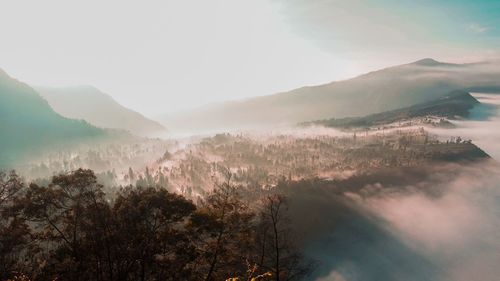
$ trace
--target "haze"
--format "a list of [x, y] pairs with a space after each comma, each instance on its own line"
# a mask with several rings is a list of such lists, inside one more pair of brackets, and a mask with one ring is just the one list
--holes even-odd
[[420, 1], [418, 6], [408, 1], [382, 1], [376, 7], [368, 1], [284, 1], [280, 0], [150, 1], [18, 1], [0, 1], [1, 67], [18, 79], [33, 85], [49, 86], [92, 85], [109, 94], [125, 106], [151, 116], [199, 106], [209, 103], [275, 93], [303, 86], [343, 79], [375, 69], [428, 57], [445, 61], [462, 62], [475, 61], [498, 56], [499, 20], [495, 14], [500, 4], [493, 1]]

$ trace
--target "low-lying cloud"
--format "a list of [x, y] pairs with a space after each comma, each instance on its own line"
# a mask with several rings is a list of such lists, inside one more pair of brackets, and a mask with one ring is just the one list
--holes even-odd
[[452, 129], [428, 128], [429, 131], [443, 138], [448, 138], [460, 136], [464, 139], [470, 139], [477, 145], [492, 157], [497, 160], [500, 160], [500, 147], [499, 143], [500, 137], [500, 115], [500, 95], [490, 94], [473, 94], [482, 104], [473, 109], [472, 116], [479, 120], [457, 121], [453, 121], [458, 128]]
[[[333, 229], [319, 240], [309, 244], [309, 255], [320, 259], [322, 267], [318, 276], [314, 276], [313, 280], [331, 281], [342, 280], [348, 281], [367, 280], [410, 280], [465, 281], [472, 280], [495, 281], [500, 275], [500, 223], [498, 218], [500, 213], [500, 166], [494, 160], [465, 166], [451, 165], [437, 169], [437, 174], [429, 176], [414, 184], [398, 186], [378, 183], [368, 183], [358, 191], [343, 193], [347, 202], [355, 202], [352, 213], [339, 220]], [[323, 215], [329, 217], [328, 211]]]
[[500, 212], [500, 171], [496, 164], [485, 164], [477, 166], [464, 168], [456, 179], [448, 183], [428, 183], [428, 188], [439, 188], [444, 193], [440, 196], [434, 197], [419, 191], [411, 194], [405, 193], [397, 193], [367, 199], [362, 203], [374, 213], [388, 222], [387, 229], [401, 239], [404, 243], [441, 268], [444, 280], [496, 280], [500, 274], [500, 227], [498, 216]]

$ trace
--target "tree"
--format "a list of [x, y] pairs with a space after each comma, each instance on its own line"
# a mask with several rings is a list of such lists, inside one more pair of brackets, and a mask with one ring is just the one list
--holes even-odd
[[191, 214], [195, 209], [195, 205], [181, 196], [171, 193], [161, 188], [139, 188], [128, 188], [117, 197], [113, 209], [116, 217], [120, 243], [123, 247], [120, 252], [123, 257], [123, 278], [130, 277], [135, 280], [180, 280], [189, 278], [188, 266], [195, 256], [194, 251], [188, 242], [184, 225]]
[[26, 250], [29, 245], [30, 233], [28, 226], [22, 217], [18, 203], [20, 197], [24, 191], [25, 186], [20, 177], [13, 171], [8, 176], [4, 173], [0, 173], [0, 280], [4, 280], [13, 277], [16, 272], [21, 272], [25, 270], [27, 265], [24, 261], [26, 257]]
[[0, 175], [0, 279], [27, 280], [86, 280], [107, 281], [130, 280], [224, 280], [228, 278], [245, 278], [249, 280], [269, 280], [271, 275], [279, 280], [293, 280], [303, 275], [306, 270], [300, 257], [292, 246], [284, 213], [284, 198], [271, 196], [267, 197], [257, 218], [238, 192], [241, 188], [232, 184], [230, 170], [224, 169], [226, 180], [196, 206], [190, 201], [161, 187], [126, 187], [119, 191], [113, 200], [108, 200], [103, 186], [97, 183], [96, 175], [90, 170], [80, 169], [55, 176], [45, 186], [32, 183], [27, 188], [15, 173]]
[[135, 180], [135, 175], [133, 169], [130, 167], [129, 166], [128, 173], [128, 177], [130, 184], [133, 184]]
[[23, 215], [35, 226], [34, 238], [43, 251], [35, 252], [42, 266], [33, 276], [41, 280], [51, 280], [55, 278], [69, 280], [189, 280], [193, 269], [189, 267], [196, 256], [195, 248], [190, 244], [185, 226], [191, 213], [196, 209], [195, 205], [181, 196], [169, 192], [164, 189], [149, 187], [128, 187], [120, 192], [112, 205], [105, 199], [103, 187], [96, 182], [96, 178], [92, 171], [80, 169], [71, 173], [55, 176], [47, 187], [31, 184], [23, 199]]
[[56, 277], [73, 280], [86, 280], [94, 278], [93, 273], [99, 274], [93, 270], [88, 272], [87, 268], [94, 268], [94, 260], [88, 257], [93, 254], [91, 250], [99, 248], [103, 238], [97, 229], [97, 218], [101, 218], [108, 205], [104, 198], [104, 194], [102, 185], [97, 184], [96, 177], [91, 170], [78, 169], [72, 172], [55, 176], [47, 187], [39, 186], [32, 183], [29, 187], [23, 200], [23, 213], [26, 219], [32, 223], [35, 231], [33, 235], [45, 251], [39, 254], [41, 259], [43, 259], [41, 271], [48, 280]]
[[246, 270], [246, 263], [250, 256], [250, 252], [252, 240], [252, 224], [253, 214], [241, 200], [237, 192], [237, 188], [231, 184], [231, 173], [227, 170], [225, 174], [226, 180], [223, 184], [219, 184], [216, 189], [203, 200], [198, 210], [193, 215], [191, 219], [190, 227], [193, 233], [199, 234], [194, 237], [194, 242], [200, 254], [195, 264], [196, 271], [198, 272], [198, 278], [205, 280], [224, 280], [232, 276], [239, 276], [244, 274]]
[[299, 280], [303, 277], [308, 274], [311, 269], [312, 264], [305, 263], [304, 259], [297, 249], [291, 234], [293, 232], [290, 226], [290, 221], [287, 215], [287, 201], [284, 196], [277, 194], [273, 194], [267, 196], [262, 199], [262, 205], [259, 214], [259, 223], [257, 227], [256, 242], [256, 251], [258, 254], [256, 263], [263, 273], [267, 271], [272, 272], [273, 276], [276, 281], [293, 280]]

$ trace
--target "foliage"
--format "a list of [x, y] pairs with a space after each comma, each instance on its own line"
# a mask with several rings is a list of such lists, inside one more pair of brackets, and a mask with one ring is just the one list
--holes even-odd
[[[231, 184], [231, 173], [227, 170], [227, 181], [219, 185], [197, 205], [181, 196], [157, 187], [130, 186], [123, 188], [111, 199], [106, 195], [104, 186], [98, 184], [96, 175], [90, 170], [80, 169], [56, 176], [46, 185], [32, 183], [27, 186], [16, 173], [0, 174], [0, 280], [225, 280], [229, 278], [236, 280], [293, 280], [297, 270], [303, 268], [298, 258], [290, 263], [291, 252], [295, 253], [291, 244], [281, 236], [273, 238], [279, 245], [281, 258], [276, 259], [274, 251], [264, 251], [254, 245], [262, 245], [269, 233], [262, 233], [262, 226], [268, 224], [267, 213], [249, 207], [238, 193], [238, 187]], [[286, 221], [279, 221], [280, 231], [287, 231]]]

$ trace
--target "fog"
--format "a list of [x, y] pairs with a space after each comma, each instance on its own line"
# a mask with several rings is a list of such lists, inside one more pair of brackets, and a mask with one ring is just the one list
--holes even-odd
[[475, 93], [474, 95], [482, 104], [473, 109], [470, 120], [454, 120], [456, 128], [446, 129], [431, 127], [425, 129], [443, 139], [460, 136], [464, 139], [470, 139], [494, 159], [482, 163], [462, 165], [452, 164], [443, 166], [423, 167], [417, 172], [419, 176], [414, 177], [416, 172], [393, 172], [392, 180], [382, 177], [366, 181], [359, 188], [350, 183], [352, 190], [331, 198], [331, 205], [323, 204], [316, 220], [331, 222], [313, 241], [307, 243], [307, 254], [319, 261], [318, 269], [310, 280], [327, 281], [389, 280], [459, 280], [497, 280], [500, 275], [500, 223], [500, 166], [496, 160], [500, 159], [500, 99], [500, 95]]
[[455, 137], [459, 136], [466, 139], [470, 139], [493, 158], [500, 161], [500, 145], [498, 145], [500, 140], [500, 114], [500, 95], [496, 94], [473, 93], [472, 95], [478, 99], [481, 103], [472, 110], [471, 115], [471, 120], [452, 121], [457, 127], [454, 129], [445, 129], [429, 128], [429, 131], [443, 138]]
[[[355, 191], [344, 192], [341, 196], [332, 196], [329, 206], [321, 202], [325, 196], [308, 195], [309, 199], [297, 199], [301, 201], [307, 200], [322, 211], [312, 213], [320, 216], [313, 219], [329, 226], [315, 227], [314, 232], [323, 232], [307, 243], [307, 254], [319, 261], [318, 269], [310, 280], [439, 280], [496, 280], [500, 273], [500, 224], [498, 218], [500, 211], [500, 169], [497, 162], [487, 162], [464, 166], [454, 164], [441, 167], [433, 167], [421, 173], [432, 172], [416, 181], [411, 180], [411, 173], [403, 174], [406, 180], [400, 180], [401, 185], [395, 185], [381, 177], [378, 181], [368, 182]], [[321, 193], [314, 189], [312, 193]]]
[[497, 217], [500, 212], [500, 172], [497, 165], [485, 164], [468, 168], [461, 171], [458, 177], [449, 183], [428, 183], [429, 188], [441, 188], [443, 192], [442, 196], [433, 197], [417, 191], [413, 194], [390, 194], [368, 199], [363, 202], [369, 209], [389, 223], [387, 229], [411, 249], [439, 267], [440, 280], [495, 280], [500, 274], [500, 270], [497, 266], [500, 262], [500, 224]]

